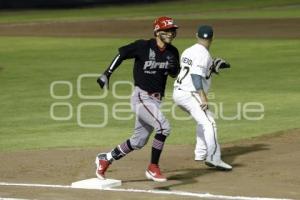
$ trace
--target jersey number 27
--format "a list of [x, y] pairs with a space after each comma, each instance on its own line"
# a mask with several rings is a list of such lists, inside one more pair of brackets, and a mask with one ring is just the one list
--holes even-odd
[[[179, 75], [176, 81], [178, 82], [176, 83], [182, 84], [183, 79], [186, 77], [189, 72], [190, 68], [188, 66], [184, 66], [181, 73]], [[180, 75], [184, 74], [183, 75], [183, 76]]]

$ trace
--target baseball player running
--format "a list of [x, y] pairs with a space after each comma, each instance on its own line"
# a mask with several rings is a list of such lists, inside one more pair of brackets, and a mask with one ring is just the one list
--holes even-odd
[[229, 68], [230, 66], [226, 61], [220, 58], [217, 58], [213, 60], [209, 52], [210, 46], [213, 40], [213, 30], [211, 26], [205, 25], [199, 27], [197, 35], [198, 42], [184, 51], [181, 56], [180, 65], [181, 63], [181, 69], [177, 79], [174, 84], [173, 98], [176, 104], [193, 117], [197, 123], [196, 137], [195, 158], [196, 161], [205, 161], [205, 164], [211, 167], [215, 167], [222, 170], [231, 170], [233, 167], [221, 160], [221, 156], [220, 147], [217, 138], [217, 130], [215, 122], [211, 112], [208, 109], [208, 103], [207, 94], [211, 84], [212, 73], [219, 73], [219, 69], [224, 68]]
[[165, 141], [170, 132], [170, 126], [168, 121], [160, 110], [161, 101], [164, 94], [168, 74], [175, 78], [180, 70], [178, 49], [171, 45], [172, 40], [176, 37], [176, 33], [178, 26], [174, 24], [173, 19], [168, 17], [160, 17], [153, 22], [154, 34], [155, 38], [147, 40], [138, 40], [120, 48], [118, 54], [113, 60], [111, 64], [107, 69], [97, 80], [101, 88], [108, 85], [110, 76], [117, 67], [121, 64], [123, 60], [130, 59], [135, 59], [133, 73], [135, 88], [131, 100], [132, 108], [136, 115], [135, 128], [131, 137], [107, 153], [101, 153], [96, 156], [96, 174], [99, 179], [105, 179], [105, 173], [109, 166], [116, 160], [118, 160], [134, 150], [138, 150], [145, 146], [153, 129], [156, 133], [152, 145], [151, 161], [145, 173], [147, 178], [155, 181], [162, 182], [168, 180], [161, 172], [158, 164]]

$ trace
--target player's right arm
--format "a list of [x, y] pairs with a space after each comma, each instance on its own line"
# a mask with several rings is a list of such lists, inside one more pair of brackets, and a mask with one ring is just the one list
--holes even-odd
[[139, 40], [119, 48], [119, 52], [112, 61], [110, 65], [97, 79], [97, 81], [101, 88], [103, 89], [106, 84], [107, 88], [109, 87], [109, 81], [110, 77], [115, 70], [120, 66], [123, 61], [124, 60], [132, 58], [134, 58], [136, 55], [137, 48], [140, 42], [143, 42]]
[[208, 109], [208, 99], [205, 92], [204, 91], [202, 79], [204, 78], [200, 75], [198, 74], [191, 74], [193, 84], [200, 98], [201, 102], [201, 108], [204, 110]]

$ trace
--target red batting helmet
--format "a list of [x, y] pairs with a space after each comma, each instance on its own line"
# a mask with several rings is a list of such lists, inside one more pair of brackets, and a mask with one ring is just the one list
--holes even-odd
[[173, 28], [177, 29], [178, 27], [178, 26], [174, 24], [174, 20], [173, 19], [169, 17], [163, 16], [158, 18], [154, 21], [153, 26], [154, 31], [164, 30], [168, 29]]

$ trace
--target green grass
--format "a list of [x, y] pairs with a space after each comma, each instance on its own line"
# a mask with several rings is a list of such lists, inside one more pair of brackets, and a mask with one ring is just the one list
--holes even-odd
[[[97, 100], [89, 100], [78, 98], [76, 82], [79, 75], [85, 73], [100, 73], [110, 62], [118, 47], [132, 40], [126, 39], [55, 38], [13, 37], [0, 37], [0, 117], [0, 151], [10, 150], [71, 147], [113, 146], [130, 136], [134, 125], [134, 120], [124, 121], [113, 120], [112, 108], [115, 103], [128, 103], [130, 100], [122, 100], [114, 98], [111, 91], [105, 99]], [[238, 104], [244, 105], [248, 102], [261, 102], [265, 109], [263, 120], [255, 121], [250, 121], [243, 118], [232, 121], [217, 119], [220, 142], [227, 142], [261, 135], [280, 130], [299, 127], [298, 123], [300, 119], [298, 102], [300, 98], [299, 88], [300, 80], [298, 76], [300, 72], [299, 63], [300, 40], [217, 39], [212, 47], [212, 55], [224, 57], [231, 62], [232, 68], [215, 77], [212, 90], [215, 98], [210, 100], [217, 103], [224, 102], [224, 116], [236, 116]], [[77, 123], [76, 110], [78, 105], [86, 102], [100, 102], [108, 105], [108, 125], [104, 128], [87, 128], [79, 127]], [[172, 135], [168, 140], [168, 144], [193, 144], [194, 140], [195, 123], [191, 120], [182, 122], [173, 119], [168, 111], [166, 114], [173, 128]], [[66, 100], [57, 100], [52, 98], [50, 94], [50, 86], [52, 81], [70, 81], [73, 85], [73, 97]], [[50, 105], [55, 102], [69, 102], [72, 106], [73, 117], [67, 121], [56, 121], [50, 118]], [[103, 119], [103, 111], [97, 107], [85, 107], [82, 111], [82, 122], [87, 123], [101, 123]], [[111, 85], [118, 80], [132, 81], [132, 61], [125, 61], [112, 77]], [[86, 95], [97, 95], [101, 93], [94, 78], [85, 78], [82, 83], [82, 93]], [[176, 39], [175, 44], [181, 50], [194, 43], [194, 39]], [[58, 106], [54, 115], [62, 117], [68, 115], [68, 109]], [[55, 95], [64, 95], [68, 92], [66, 87], [58, 85], [55, 89]], [[128, 87], [118, 87], [117, 94], [122, 95], [129, 95]], [[167, 93], [169, 97], [171, 93], [173, 79], [169, 79]], [[185, 114], [178, 110], [178, 115], [185, 116]], [[165, 102], [171, 103], [171, 99], [167, 98]], [[119, 114], [124, 117], [129, 114]]]
[[58, 21], [78, 21], [93, 20], [116, 19], [122, 19], [126, 20], [131, 19], [153, 19], [160, 15], [168, 15], [173, 17], [176, 19], [217, 19], [240, 18], [300, 18], [300, 0], [253, 0], [249, 1], [245, 0], [188, 0], [184, 1], [179, 1], [149, 4], [135, 5], [125, 5], [121, 7], [111, 6], [105, 6], [92, 8], [76, 9], [46, 10], [7, 11], [0, 11], [0, 23], [9, 23], [14, 22], [18, 23], [23, 22]]

